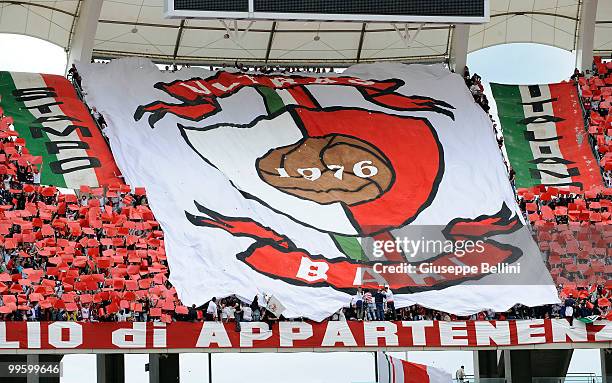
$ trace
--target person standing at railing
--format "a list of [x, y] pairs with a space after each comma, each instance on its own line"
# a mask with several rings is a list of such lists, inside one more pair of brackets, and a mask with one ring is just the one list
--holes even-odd
[[565, 299], [564, 306], [564, 315], [570, 325], [570, 327], [573, 327], [573, 324], [574, 314], [576, 302], [573, 297], [574, 296], [571, 292], [566, 300]]
[[365, 313], [364, 306], [363, 295], [364, 295], [361, 287], [358, 287], [357, 291], [354, 297], [353, 297], [355, 309], [356, 317], [357, 320], [362, 321], [364, 318], [364, 311]]
[[462, 366], [456, 371], [455, 376], [458, 383], [464, 383], [466, 374], [465, 373], [464, 366]]
[[386, 302], [387, 304], [387, 308], [390, 313], [391, 317], [390, 319], [395, 321], [396, 320], [397, 320], [396, 312], [394, 304], [394, 300], [392, 291], [388, 285], [385, 285], [384, 290]]

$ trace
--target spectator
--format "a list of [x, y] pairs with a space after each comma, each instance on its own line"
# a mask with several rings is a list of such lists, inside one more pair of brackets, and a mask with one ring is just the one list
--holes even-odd
[[206, 320], [211, 321], [216, 321], [218, 317], [217, 312], [218, 308], [216, 302], [216, 297], [213, 297], [209, 303], [206, 310]]
[[188, 320], [194, 322], [197, 320], [197, 310], [195, 304], [192, 304], [192, 306], [188, 308], [187, 319]]
[[391, 316], [391, 320], [396, 320], [396, 310], [395, 310], [393, 294], [391, 290], [388, 285], [385, 285], [384, 289], [386, 302], [387, 304], [387, 309], [389, 312]]
[[381, 286], [376, 292], [374, 295], [374, 298], [376, 310], [376, 314], [375, 316], [376, 320], [381, 321], [385, 320], [384, 309], [384, 303], [386, 295], [385, 296], [384, 288]]
[[573, 327], [574, 312], [575, 306], [575, 301], [573, 298], [573, 294], [570, 293], [568, 298], [565, 300], [564, 307], [564, 315], [570, 325], [570, 327]]
[[466, 376], [464, 368], [464, 366], [461, 366], [456, 372], [455, 376], [458, 383], [463, 383], [465, 380], [465, 376]]
[[360, 321], [362, 321], [364, 317], [364, 308], [363, 295], [362, 288], [358, 287], [357, 291], [354, 297], [353, 298], [355, 307], [356, 319]]
[[235, 329], [236, 333], [241, 331], [241, 327], [240, 323], [243, 319], [243, 314], [244, 312], [242, 308], [242, 304], [240, 302], [236, 302], [235, 307], [234, 305], [234, 310], [233, 314], [235, 319]]
[[261, 316], [260, 315], [261, 313], [260, 308], [258, 302], [258, 296], [255, 296], [252, 303], [251, 303], [250, 307], [252, 311], [253, 321], [259, 321]]
[[242, 307], [243, 313], [243, 317], [242, 318], [244, 322], [249, 322], [253, 321], [253, 312], [250, 306], [249, 305], [245, 305]]
[[84, 305], [81, 308], [81, 317], [82, 321], [87, 322], [90, 320], [90, 312], [89, 307], [88, 307]]
[[376, 312], [373, 297], [369, 289], [365, 289], [364, 296], [363, 295], [364, 304], [367, 310], [367, 318], [365, 318], [369, 321], [376, 320]]

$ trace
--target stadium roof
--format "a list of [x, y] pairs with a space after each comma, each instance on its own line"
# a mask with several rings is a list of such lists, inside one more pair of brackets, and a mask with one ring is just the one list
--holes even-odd
[[[163, 0], [104, 0], [95, 34], [93, 56], [99, 58], [130, 56], [146, 56], [161, 62], [199, 62], [214, 63], [239, 61], [246, 62], [344, 64], [389, 59], [408, 61], [441, 61], [449, 57], [454, 27], [450, 25], [430, 24], [409, 24], [407, 37], [405, 24], [373, 23], [279, 21], [257, 21], [183, 20], [163, 18]], [[494, 45], [519, 42], [531, 42], [549, 45], [570, 51], [577, 49], [579, 25], [584, 0], [491, 0], [491, 20], [485, 25], [471, 25], [468, 49], [470, 52]], [[0, 1], [0, 32], [24, 34], [47, 40], [69, 50], [73, 39], [77, 19], [86, 0], [58, 0]], [[612, 0], [599, 0], [596, 16], [594, 50], [596, 54], [612, 52]]]

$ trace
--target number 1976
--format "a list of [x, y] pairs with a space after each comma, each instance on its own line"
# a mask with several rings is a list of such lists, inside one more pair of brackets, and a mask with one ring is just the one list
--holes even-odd
[[[355, 163], [352, 169], [352, 174], [361, 178], [369, 178], [375, 176], [378, 172], [378, 168], [372, 165], [372, 161], [366, 160]], [[322, 173], [321, 169], [314, 167], [308, 168], [299, 168], [295, 170], [304, 178], [311, 181], [315, 181], [321, 177]], [[327, 165], [328, 170], [334, 171], [334, 177], [342, 181], [345, 167], [341, 165]], [[284, 168], [275, 168], [281, 178], [290, 178], [290, 176]]]

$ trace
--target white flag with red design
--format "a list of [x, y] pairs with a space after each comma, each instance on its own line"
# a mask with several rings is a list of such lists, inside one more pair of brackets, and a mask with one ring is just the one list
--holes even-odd
[[440, 369], [430, 366], [406, 361], [398, 358], [394, 358], [383, 352], [378, 352], [377, 364], [378, 374], [378, 383], [452, 383], [452, 375]]
[[[149, 203], [164, 231], [171, 280], [184, 304], [201, 304], [214, 296], [235, 295], [249, 299], [266, 291], [285, 306], [284, 316], [323, 320], [349, 303], [358, 286], [371, 289], [387, 284], [394, 293], [396, 308], [417, 304], [464, 316], [487, 309], [505, 311], [518, 302], [529, 306], [557, 302], [556, 291], [535, 243], [521, 223], [520, 214], [488, 116], [474, 101], [461, 77], [439, 66], [389, 64], [359, 65], [325, 77], [221, 71], [213, 72], [194, 67], [168, 74], [141, 60], [127, 59], [104, 65], [87, 64], [79, 67], [89, 103], [105, 116], [111, 149], [128, 183], [146, 187]], [[409, 237], [424, 246], [425, 238], [446, 246], [426, 250], [392, 246]], [[479, 268], [482, 264], [520, 266], [527, 274], [513, 275]], [[457, 244], [479, 241], [479, 247], [457, 249]]]

